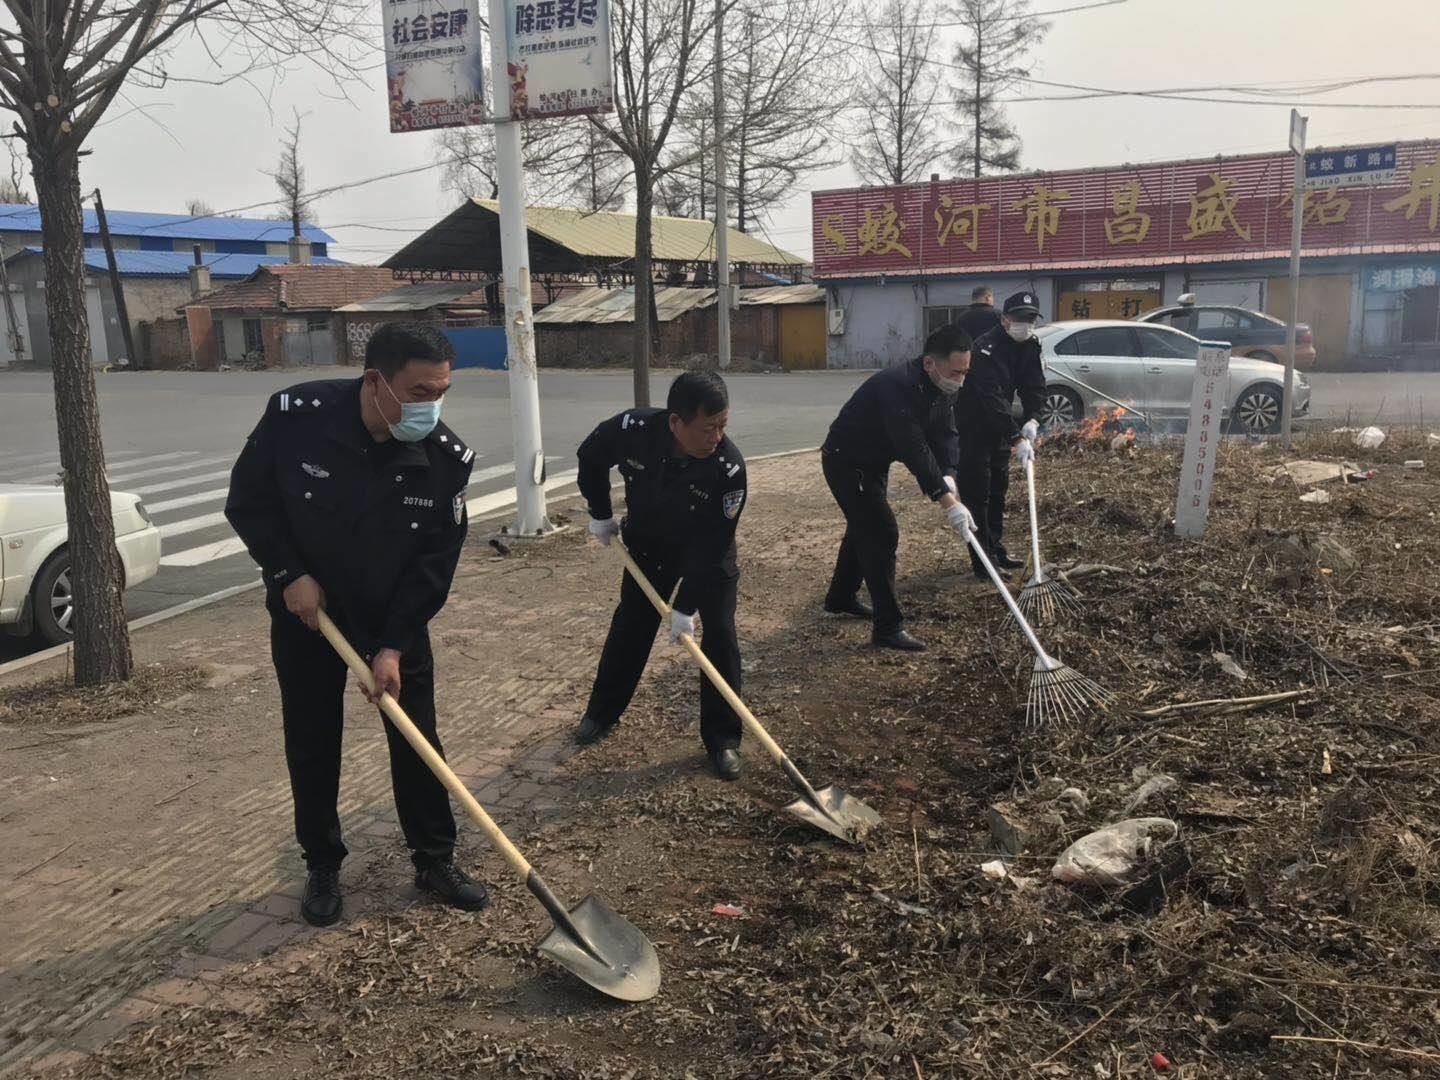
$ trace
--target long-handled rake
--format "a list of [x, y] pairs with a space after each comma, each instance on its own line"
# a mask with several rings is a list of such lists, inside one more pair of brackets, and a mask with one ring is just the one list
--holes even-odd
[[1015, 621], [1026, 637], [1036, 656], [1026, 702], [1026, 724], [1031, 727], [1076, 725], [1092, 709], [1107, 710], [1116, 700], [1112, 693], [1047, 653], [988, 557], [973, 530], [967, 527], [964, 531], [965, 539], [985, 567]]
[[1081, 605], [1071, 588], [1061, 581], [1046, 576], [1040, 554], [1039, 544], [1033, 460], [1026, 460], [1025, 467], [1027, 483], [1033, 574], [1021, 589], [1017, 607], [1036, 625], [1053, 625], [1062, 612], [1078, 614], [1082, 611]]

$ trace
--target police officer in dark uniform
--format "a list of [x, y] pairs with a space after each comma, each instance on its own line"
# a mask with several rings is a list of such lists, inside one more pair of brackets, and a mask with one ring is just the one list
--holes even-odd
[[[1032, 459], [1045, 386], [1040, 344], [1033, 331], [1040, 312], [1034, 294], [1025, 290], [1005, 299], [1001, 323], [975, 342], [969, 379], [954, 403], [960, 450], [957, 474], [960, 495], [975, 520], [977, 534], [995, 565], [1008, 573], [1024, 564], [1010, 557], [1002, 544], [1004, 506], [1009, 483], [1009, 461], [1012, 454], [1022, 462]], [[988, 581], [988, 574], [972, 550], [971, 561], [976, 577]], [[1012, 415], [1012, 401], [1018, 391], [1023, 410], [1019, 424]]]
[[[873, 644], [908, 651], [923, 651], [926, 645], [906, 631], [895, 591], [896, 554], [899, 540], [898, 525], [887, 499], [889, 465], [898, 459], [913, 473], [925, 495], [940, 504], [951, 527], [960, 532], [970, 519], [948, 475], [956, 458], [956, 432], [952, 401], [964, 382], [970, 363], [971, 340], [959, 326], [949, 325], [929, 335], [921, 357], [871, 375], [841, 409], [822, 448], [822, 469], [847, 524], [824, 605], [827, 613], [871, 619]], [[858, 600], [857, 592], [863, 579], [874, 609]]]
[[[332, 925], [342, 914], [339, 867], [346, 854], [337, 812], [346, 665], [318, 631], [317, 610], [322, 607], [372, 667], [378, 694], [389, 691], [437, 750], [433, 659], [426, 625], [445, 603], [466, 533], [465, 495], [474, 455], [439, 419], [441, 401], [450, 384], [451, 350], [443, 336], [425, 327], [390, 324], [376, 331], [368, 343], [362, 378], [304, 383], [274, 395], [234, 466], [225, 515], [262, 570], [271, 622], [271, 649], [281, 694], [286, 758], [291, 780], [296, 833], [310, 871], [300, 909], [311, 925]], [[416, 869], [416, 886], [463, 910], [479, 910], [489, 902], [486, 889], [452, 864], [456, 828], [445, 788], [386, 718], [392, 781], [400, 823]]]
[[955, 321], [975, 341], [996, 327], [1001, 325], [1002, 318], [1000, 313], [995, 309], [993, 293], [989, 286], [981, 285], [972, 289], [972, 302], [959, 316]]
[[[729, 417], [728, 391], [720, 375], [708, 372], [684, 372], [671, 384], [665, 408], [633, 408], [602, 422], [580, 446], [578, 484], [592, 516], [588, 532], [606, 546], [618, 534], [643, 572], [663, 597], [681, 583], [672, 607], [669, 641], [677, 644], [681, 632], [694, 636], [697, 612], [703, 629], [700, 648], [737, 694], [741, 687], [741, 658], [735, 624], [738, 584], [735, 533], [746, 498], [746, 468], [740, 452], [724, 433]], [[575, 736], [582, 745], [595, 742], [613, 729], [632, 698], [654, 642], [660, 615], [635, 581], [626, 573], [586, 710]], [[701, 677], [701, 739], [718, 777], [732, 781], [740, 775], [741, 722], [708, 680]], [[626, 487], [626, 516], [617, 524], [612, 508], [610, 469], [617, 466]]]

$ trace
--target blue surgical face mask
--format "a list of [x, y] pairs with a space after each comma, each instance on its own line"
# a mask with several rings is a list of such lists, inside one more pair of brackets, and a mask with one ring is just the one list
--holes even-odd
[[387, 392], [401, 409], [401, 420], [393, 424], [386, 421], [392, 436], [399, 441], [409, 443], [418, 442], [426, 438], [436, 427], [440, 418], [443, 397], [431, 402], [400, 402], [384, 377], [380, 375], [379, 382], [386, 387]]

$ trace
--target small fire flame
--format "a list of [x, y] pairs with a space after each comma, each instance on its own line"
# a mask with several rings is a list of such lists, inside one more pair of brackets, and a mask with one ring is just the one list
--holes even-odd
[[1100, 407], [1094, 416], [1085, 418], [1075, 428], [1076, 435], [1082, 439], [1097, 439], [1118, 433], [1123, 433], [1133, 438], [1134, 434], [1134, 427], [1127, 427], [1123, 422], [1127, 414], [1125, 409], [1116, 406], [1112, 408]]

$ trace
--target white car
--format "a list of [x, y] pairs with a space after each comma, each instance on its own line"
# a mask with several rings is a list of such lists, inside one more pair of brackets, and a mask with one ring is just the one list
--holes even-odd
[[[1188, 419], [1200, 339], [1166, 326], [1115, 320], [1067, 320], [1038, 327], [1047, 384], [1041, 424], [1058, 425], [1075, 422], [1097, 409], [1111, 407], [1116, 400], [1149, 416], [1151, 428]], [[1254, 435], [1279, 431], [1284, 380], [1283, 365], [1236, 355], [1231, 360], [1222, 416], [1230, 420], [1232, 430]], [[1311, 388], [1302, 374], [1296, 371], [1293, 415], [1304, 416], [1310, 408]]]
[[[73, 636], [74, 596], [71, 581], [67, 521], [63, 492], [58, 487], [0, 484], [0, 630], [19, 637], [35, 633], [51, 644], [67, 643]], [[124, 570], [124, 585], [128, 588], [153, 578], [159, 569], [161, 537], [137, 495], [111, 491], [111, 501], [117, 544]]]

